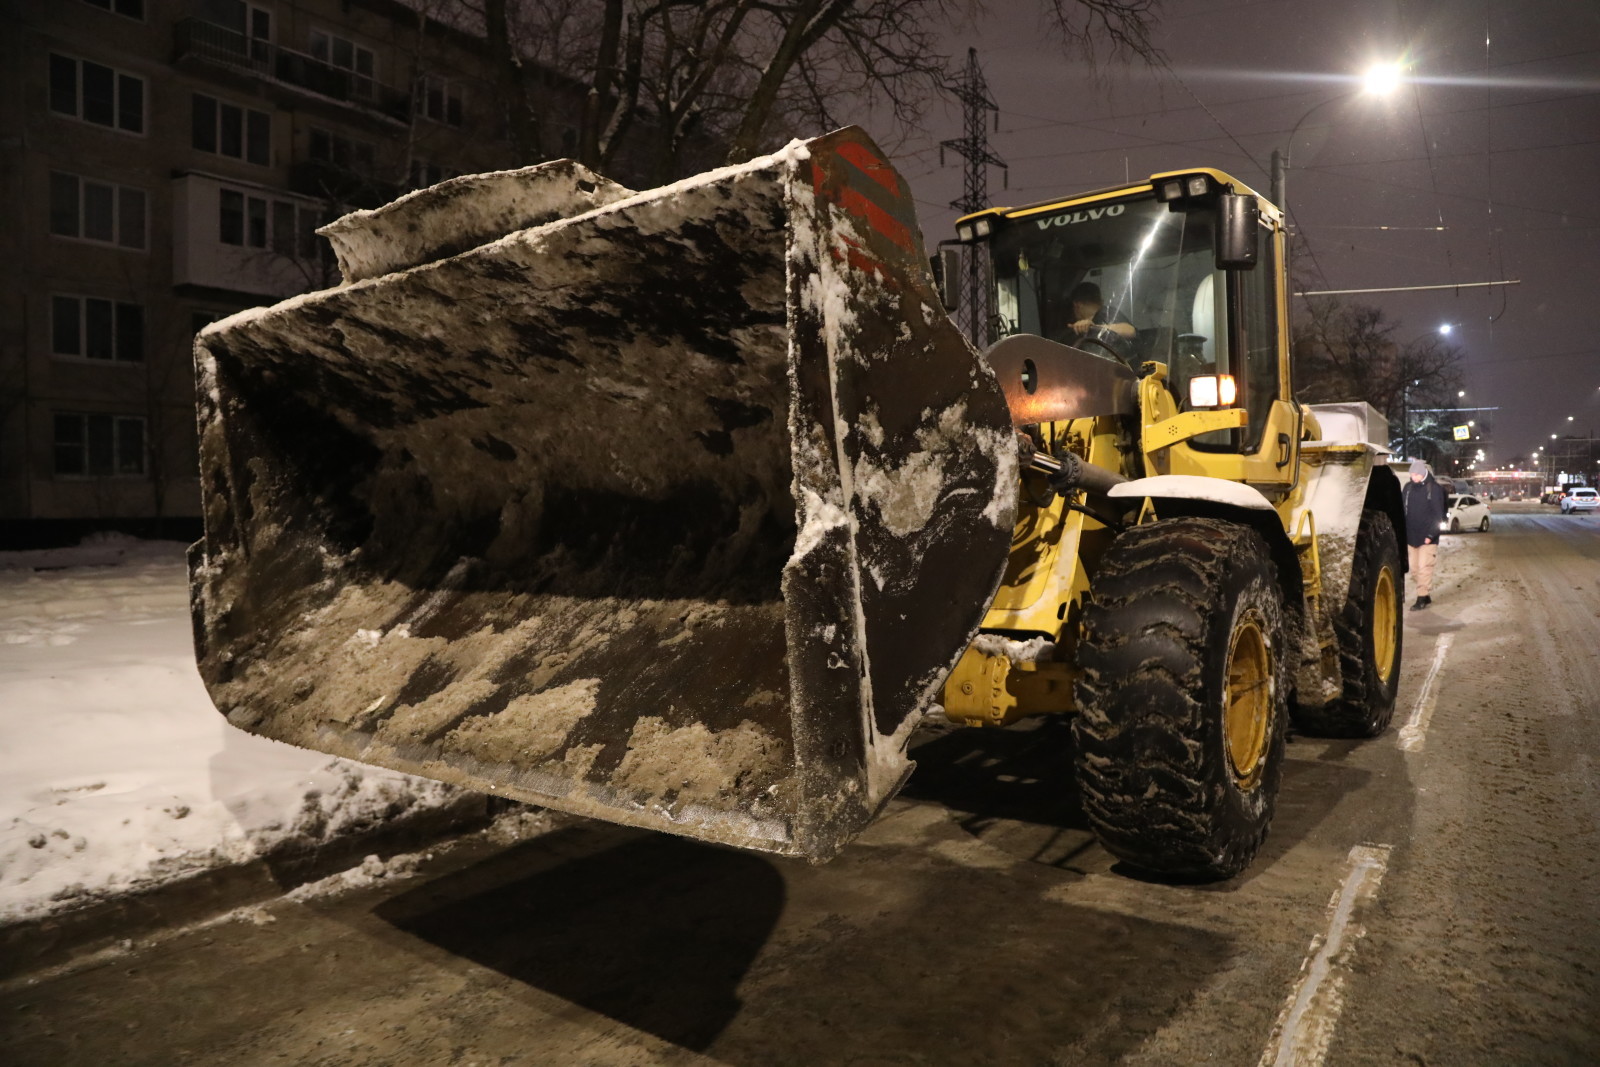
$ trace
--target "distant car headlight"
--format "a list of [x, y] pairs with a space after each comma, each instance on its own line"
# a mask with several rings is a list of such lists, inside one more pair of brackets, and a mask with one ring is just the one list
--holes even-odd
[[1449, 527], [1449, 521], [1440, 521], [1439, 528], [1443, 531], [1448, 531]]

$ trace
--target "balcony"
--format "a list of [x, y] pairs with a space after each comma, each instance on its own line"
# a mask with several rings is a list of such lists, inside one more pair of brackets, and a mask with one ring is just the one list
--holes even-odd
[[409, 121], [411, 109], [410, 94], [355, 72], [328, 64], [307, 54], [254, 38], [202, 19], [188, 17], [176, 23], [175, 61], [192, 59], [264, 78], [306, 93], [402, 123]]
[[405, 190], [372, 177], [362, 168], [327, 160], [309, 159], [291, 164], [288, 188], [295, 193], [313, 198], [324, 204], [335, 205], [341, 210], [378, 208], [401, 195]]

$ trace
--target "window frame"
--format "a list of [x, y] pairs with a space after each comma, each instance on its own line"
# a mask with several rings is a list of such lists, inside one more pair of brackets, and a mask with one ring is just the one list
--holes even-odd
[[[150, 246], [150, 198], [148, 192], [141, 187], [106, 181], [67, 171], [49, 170], [50, 187], [47, 191], [48, 212], [47, 231], [52, 237], [147, 254]], [[112, 209], [111, 238], [105, 239], [85, 235], [87, 211], [86, 205], [87, 189], [91, 184], [111, 190]], [[76, 224], [76, 233], [61, 233], [54, 228], [56, 212], [54, 181], [57, 176], [71, 179], [76, 185], [76, 200], [73, 217]], [[124, 243], [122, 239], [126, 223], [125, 200], [128, 193], [135, 193], [143, 200], [140, 209], [141, 221], [140, 243], [136, 245]]]
[[[146, 21], [146, 5], [145, 0], [93, 0], [84, 0], [88, 5], [107, 12], [142, 23]], [[122, 7], [137, 5], [139, 14], [135, 15], [127, 13]]]
[[[340, 32], [314, 25], [309, 29], [307, 53], [313, 59], [332, 69], [346, 72], [351, 77], [350, 90], [352, 96], [365, 100], [373, 99], [379, 82], [376, 50], [362, 45]], [[337, 50], [335, 41], [349, 46], [351, 51], [350, 65], [339, 63], [335, 58]], [[318, 55], [318, 37], [326, 41], [325, 54]], [[360, 61], [363, 54], [367, 57], [369, 69], [365, 71], [360, 70]]]
[[[311, 217], [310, 231], [321, 225], [316, 210], [298, 200], [275, 197], [267, 193], [228, 185], [218, 185], [217, 216], [218, 222], [217, 239], [218, 243], [250, 253], [269, 253], [292, 259], [305, 259], [315, 254], [315, 235], [313, 231], [308, 241], [306, 217]], [[226, 198], [231, 195], [238, 198], [240, 241], [227, 240], [223, 214]], [[294, 212], [294, 225], [286, 230], [279, 225], [281, 207], [291, 207]], [[260, 244], [252, 239], [260, 232]], [[285, 237], [289, 247], [284, 249]]]
[[[89, 364], [139, 366], [145, 364], [146, 338], [145, 304], [77, 293], [50, 292], [50, 358]], [[90, 301], [107, 305], [109, 330], [108, 343], [109, 355], [101, 356], [91, 354]], [[76, 351], [65, 351], [58, 336], [58, 304], [61, 300], [75, 303]], [[137, 352], [133, 355], [123, 355], [123, 349], [128, 338], [124, 330], [134, 328], [124, 318], [137, 312]]]
[[[48, 91], [47, 108], [51, 114], [130, 136], [147, 137], [149, 127], [149, 79], [141, 75], [76, 55], [50, 50], [47, 54], [47, 81]], [[84, 83], [85, 64], [106, 70], [111, 76], [111, 122], [103, 123], [85, 116], [86, 93]], [[72, 110], [65, 110], [58, 106], [56, 88], [55, 67], [58, 60], [73, 64], [73, 88]], [[123, 97], [124, 79], [136, 82], [139, 87], [138, 129], [132, 129], [123, 125], [124, 111]]]
[[[377, 143], [350, 137], [324, 127], [308, 126], [307, 158], [362, 176], [369, 176], [376, 170]], [[320, 153], [317, 146], [319, 137], [326, 140], [327, 151], [324, 155]]]
[[408, 168], [408, 178], [413, 189], [427, 188], [459, 176], [459, 172], [452, 169], [419, 157], [414, 157]]
[[[83, 481], [105, 478], [129, 480], [143, 480], [149, 478], [149, 451], [148, 416], [140, 414], [70, 411], [54, 410], [52, 414], [52, 476], [54, 480]], [[91, 438], [91, 420], [107, 419], [106, 429], [109, 433], [110, 461], [108, 471], [96, 471], [93, 467], [95, 445]], [[138, 470], [123, 470], [122, 428], [130, 423], [139, 426]], [[61, 462], [64, 448], [76, 448], [81, 459], [81, 470], [64, 470]], [[76, 441], [62, 441], [62, 420], [78, 419], [79, 431]]]
[[[435, 75], [423, 75], [419, 81], [418, 112], [429, 121], [459, 129], [465, 127], [466, 83], [458, 79], [446, 78]], [[440, 105], [439, 114], [433, 114], [434, 92], [436, 88], [439, 94]], [[452, 103], [455, 114], [451, 117]]]
[[[272, 113], [252, 108], [206, 93], [191, 90], [190, 137], [192, 150], [242, 162], [255, 166], [272, 167]], [[224, 109], [238, 111], [239, 139], [240, 153], [236, 155], [225, 151], [225, 132]], [[212, 148], [197, 143], [200, 130], [200, 109], [202, 101], [208, 102], [212, 109], [210, 128]], [[264, 119], [266, 126], [261, 143], [264, 158], [258, 159], [253, 156], [252, 118]]]

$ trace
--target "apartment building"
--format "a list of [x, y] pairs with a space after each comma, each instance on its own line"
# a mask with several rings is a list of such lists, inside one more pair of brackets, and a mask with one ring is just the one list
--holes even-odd
[[[452, 175], [538, 162], [512, 158], [481, 39], [428, 19], [398, 0], [0, 0], [0, 362], [0, 537], [14, 545], [110, 527], [192, 534], [199, 511], [191, 352], [193, 334], [205, 323], [240, 310], [334, 283], [335, 270], [315, 227], [352, 207], [371, 206]], [[582, 102], [577, 88], [552, 94], [557, 129]]]

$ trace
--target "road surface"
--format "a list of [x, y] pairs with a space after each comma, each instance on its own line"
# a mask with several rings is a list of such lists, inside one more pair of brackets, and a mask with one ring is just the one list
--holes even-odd
[[8, 1064], [958, 1064], [1600, 1064], [1600, 516], [1566, 517], [1530, 506], [1497, 510], [1493, 532], [1446, 537], [1432, 609], [1407, 615], [1401, 695], [1392, 729], [1371, 742], [1292, 741], [1273, 835], [1250, 871], [1225, 885], [1175, 885], [1131, 877], [1093, 842], [1067, 784], [1071, 732], [1057, 721], [1002, 732], [929, 731], [918, 744], [919, 772], [885, 817], [832, 864], [814, 868], [576, 819], [510, 847], [474, 839], [424, 862], [417, 873], [340, 895], [278, 901], [230, 921], [180, 930], [0, 988]]

